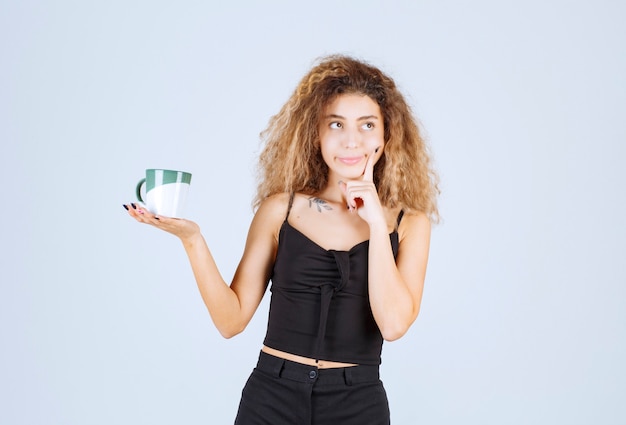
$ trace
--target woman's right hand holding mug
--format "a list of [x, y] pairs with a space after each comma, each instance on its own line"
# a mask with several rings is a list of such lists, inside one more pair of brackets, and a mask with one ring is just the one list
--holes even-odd
[[139, 222], [150, 225], [172, 234], [180, 238], [182, 242], [190, 241], [196, 237], [201, 235], [199, 226], [194, 222], [186, 219], [158, 216], [152, 213], [142, 206], [134, 203], [129, 204], [124, 204], [123, 207], [128, 211], [129, 215]]
[[184, 207], [191, 180], [191, 173], [183, 171], [152, 168], [146, 170], [145, 178], [140, 179], [136, 186], [136, 194], [139, 204], [133, 203], [123, 205], [130, 215], [141, 223], [149, 224], [176, 236], [184, 243], [193, 241], [197, 236], [201, 236], [199, 227], [196, 223], [182, 218]]

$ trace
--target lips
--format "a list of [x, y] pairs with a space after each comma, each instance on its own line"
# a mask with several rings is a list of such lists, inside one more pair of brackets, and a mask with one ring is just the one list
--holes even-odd
[[348, 165], [354, 165], [360, 163], [363, 158], [363, 156], [359, 156], [357, 157], [338, 157], [338, 160], [342, 163]]

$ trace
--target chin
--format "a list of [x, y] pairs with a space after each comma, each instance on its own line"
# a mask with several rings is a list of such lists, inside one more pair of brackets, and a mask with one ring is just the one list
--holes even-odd
[[351, 173], [343, 172], [345, 173], [337, 173], [338, 179], [341, 180], [356, 180], [362, 177], [362, 173], [361, 172], [357, 172]]

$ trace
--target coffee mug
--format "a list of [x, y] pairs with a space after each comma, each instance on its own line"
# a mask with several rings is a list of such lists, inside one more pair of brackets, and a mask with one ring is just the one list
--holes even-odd
[[[141, 179], [136, 186], [136, 195], [139, 201], [144, 204], [149, 211], [154, 214], [169, 217], [182, 218], [191, 179], [191, 174], [187, 172], [181, 171], [161, 169], [146, 169], [146, 177]], [[145, 185], [145, 198], [142, 194], [142, 190]]]

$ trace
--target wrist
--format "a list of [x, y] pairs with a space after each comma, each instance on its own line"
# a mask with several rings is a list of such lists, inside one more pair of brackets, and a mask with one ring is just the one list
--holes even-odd
[[370, 235], [372, 236], [378, 234], [387, 234], [387, 230], [388, 230], [386, 221], [384, 219], [380, 220], [373, 221], [369, 223]]
[[199, 231], [189, 234], [190, 235], [181, 236], [180, 239], [185, 248], [191, 248], [198, 245], [199, 244], [204, 243], [204, 239], [201, 233]]

